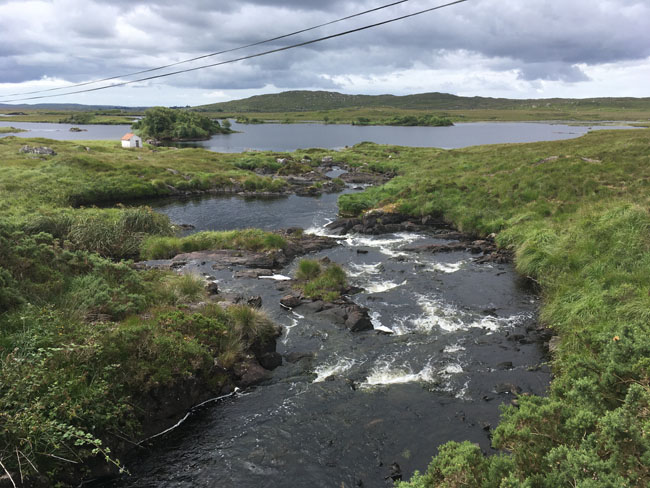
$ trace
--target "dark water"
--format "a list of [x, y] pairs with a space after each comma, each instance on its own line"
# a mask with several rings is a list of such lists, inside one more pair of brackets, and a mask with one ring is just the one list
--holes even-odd
[[[462, 123], [451, 127], [404, 127], [303, 124], [278, 124], [244, 125], [233, 123], [233, 129], [241, 132], [225, 135], [215, 135], [209, 141], [183, 144], [178, 146], [201, 147], [218, 152], [234, 153], [249, 150], [293, 151], [300, 148], [320, 147], [330, 149], [338, 149], [365, 141], [414, 147], [427, 147], [456, 148], [485, 144], [531, 142], [570, 139], [586, 134], [589, 130], [627, 128], [623, 126], [570, 126], [562, 124], [536, 123], [486, 123]], [[129, 125], [81, 125], [87, 132], [69, 132], [70, 124], [60, 124], [12, 122], [2, 120], [0, 125], [28, 129], [28, 132], [14, 134], [19, 137], [43, 137], [59, 140], [119, 140], [123, 135], [131, 130]]]
[[[376, 330], [354, 334], [306, 312], [281, 309], [282, 283], [260, 279], [231, 279], [235, 270], [213, 271], [209, 264], [189, 263], [184, 271], [210, 275], [218, 280], [220, 289], [263, 297], [263, 310], [285, 329], [277, 350], [286, 357], [283, 365], [274, 371], [271, 382], [205, 408], [181, 427], [162, 438], [143, 458], [126, 462], [133, 476], [111, 483], [117, 487], [317, 487], [390, 486], [386, 479], [391, 463], [398, 462], [406, 476], [426, 467], [438, 445], [450, 440], [471, 440], [490, 453], [488, 425], [497, 425], [500, 404], [514, 398], [499, 385], [510, 382], [526, 392], [544, 394], [549, 378], [539, 344], [520, 339], [536, 326], [537, 298], [528, 292], [509, 265], [478, 265], [464, 252], [441, 255], [416, 254], [402, 249], [410, 245], [441, 242], [426, 234], [403, 233], [379, 236], [353, 235], [341, 240], [341, 246], [315, 254], [316, 258], [326, 256], [345, 267], [353, 283], [366, 289], [354, 299], [369, 308]], [[234, 197], [171, 204], [157, 207], [175, 220], [215, 229], [258, 226], [263, 218], [268, 229], [297, 225], [323, 232], [322, 225], [336, 214], [335, 195], [314, 199], [291, 197], [281, 200], [250, 201]], [[293, 363], [286, 360], [292, 354], [304, 357]], [[281, 273], [292, 275], [295, 262]], [[505, 361], [512, 361], [513, 369], [502, 369]], [[391, 335], [379, 334], [378, 330], [391, 330]]]

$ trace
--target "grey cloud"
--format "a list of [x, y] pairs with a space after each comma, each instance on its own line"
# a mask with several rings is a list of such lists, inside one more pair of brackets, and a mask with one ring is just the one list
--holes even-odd
[[[463, 53], [481, 56], [493, 71], [517, 70], [522, 80], [557, 80], [569, 83], [587, 81], [588, 77], [576, 64], [590, 65], [647, 58], [650, 54], [650, 35], [647, 28], [650, 6], [647, 2], [631, 0], [549, 0], [542, 2], [514, 0], [476, 0], [408, 20], [329, 41], [184, 76], [166, 78], [159, 82], [174, 86], [220, 89], [257, 88], [272, 84], [282, 88], [336, 88], [327, 75], [381, 75], [418, 66], [433, 69], [446, 68], [448, 54], [462, 59]], [[72, 82], [121, 74], [262, 40], [380, 5], [383, 1], [247, 0], [236, 2], [215, 2], [207, 0], [189, 0], [181, 5], [175, 0], [90, 0], [81, 4], [78, 11], [62, 11], [59, 18], [39, 19], [38, 9], [30, 13], [35, 25], [44, 24], [42, 32], [25, 28], [24, 22], [3, 16], [2, 8], [13, 2], [0, 1], [0, 30], [4, 33], [0, 47], [0, 82], [22, 82], [47, 76], [60, 77]], [[434, 2], [414, 1], [371, 16], [357, 19], [275, 43], [202, 61], [206, 64], [329, 34], [431, 6]]]

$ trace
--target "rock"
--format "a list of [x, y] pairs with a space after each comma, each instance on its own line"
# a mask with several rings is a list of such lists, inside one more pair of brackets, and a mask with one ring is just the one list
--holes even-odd
[[352, 332], [357, 332], [374, 329], [368, 314], [368, 310], [358, 305], [354, 305], [347, 310], [347, 317], [344, 325]]
[[206, 292], [211, 296], [218, 295], [219, 291], [218, 283], [214, 281], [210, 281], [206, 284], [205, 288]]
[[368, 254], [369, 251], [365, 249], [357, 249], [356, 252], [358, 254]]
[[302, 304], [301, 310], [301, 314], [304, 311], [308, 313], [316, 313], [321, 312], [324, 308], [324, 302], [320, 300], [316, 300], [316, 301], [309, 302]]
[[309, 352], [291, 352], [285, 356], [285, 358], [288, 362], [292, 363], [296, 363], [304, 359], [310, 359], [310, 360], [314, 358], [314, 354]]
[[176, 170], [171, 168], [166, 168], [166, 172], [167, 171], [172, 174], [174, 175], [178, 175], [179, 173], [180, 172]]
[[25, 153], [43, 155], [49, 155], [53, 156], [57, 154], [54, 150], [48, 147], [42, 146], [44, 147], [33, 147], [26, 145], [21, 147], [18, 153]]
[[553, 354], [556, 353], [561, 343], [561, 340], [559, 336], [552, 336], [548, 342], [548, 347], [549, 353]]
[[83, 132], [87, 131], [87, 129], [83, 129], [76, 127], [72, 127], [68, 130], [71, 132]]
[[500, 383], [495, 386], [495, 393], [500, 394], [511, 394], [515, 395], [521, 393], [521, 388], [511, 383]]
[[332, 164], [333, 162], [333, 157], [329, 156], [326, 156], [322, 158], [321, 163], [324, 164]]
[[278, 367], [282, 365], [282, 357], [279, 353], [275, 352], [270, 352], [263, 355], [259, 358], [260, 365], [264, 368], [268, 370], [273, 370]]
[[301, 305], [302, 303], [302, 298], [299, 296], [293, 295], [289, 294], [291, 295], [286, 295], [280, 299], [280, 304], [285, 307], [290, 309], [295, 308]]
[[270, 374], [268, 370], [264, 369], [261, 365], [254, 361], [248, 361], [248, 362], [235, 365], [234, 370], [235, 374], [240, 378], [238, 382], [241, 387], [249, 387], [260, 383], [270, 378]]
[[513, 369], [513, 363], [510, 361], [504, 361], [506, 362], [502, 362], [496, 365], [496, 369], [499, 370], [509, 370]]
[[247, 305], [254, 308], [261, 308], [262, 306], [262, 300], [261, 296], [250, 296], [246, 301]]

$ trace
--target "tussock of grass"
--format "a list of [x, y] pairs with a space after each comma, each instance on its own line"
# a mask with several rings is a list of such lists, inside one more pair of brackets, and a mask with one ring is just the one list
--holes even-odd
[[142, 244], [140, 254], [143, 259], [169, 259], [178, 254], [204, 250], [229, 249], [235, 249], [253, 251], [260, 251], [284, 248], [287, 243], [284, 238], [276, 234], [256, 229], [215, 232], [201, 232], [185, 237], [148, 237]]
[[347, 288], [347, 278], [344, 271], [339, 265], [332, 263], [323, 266], [316, 260], [303, 259], [299, 262], [295, 277], [299, 282], [297, 286], [301, 289], [306, 297], [314, 299], [321, 299], [327, 301], [333, 301], [341, 297], [341, 293]]

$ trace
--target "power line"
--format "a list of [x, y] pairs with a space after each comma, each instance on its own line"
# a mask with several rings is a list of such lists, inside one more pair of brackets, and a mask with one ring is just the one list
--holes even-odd
[[299, 30], [291, 33], [233, 48], [203, 55], [157, 67], [120, 75], [65, 86], [26, 92], [16, 93], [4, 95], [4, 97], [19, 96], [49, 92], [58, 90], [74, 88], [88, 85], [142, 74], [156, 71], [207, 58], [240, 50], [264, 44], [290, 37], [347, 20], [358, 17], [410, 1], [408, 0], [400, 0], [334, 20], [311, 27]]
[[223, 65], [259, 57], [313, 44], [335, 38], [370, 29], [427, 13], [447, 7], [466, 2], [467, 0], [457, 0], [452, 2], [422, 10], [380, 22], [322, 37], [287, 46], [229, 60], [176, 71], [113, 84], [101, 87], [79, 90], [61, 94], [39, 96], [16, 99], [4, 100], [0, 100], [0, 103], [23, 101], [46, 98], [51, 98], [96, 91], [123, 86], [131, 84], [175, 75]]

